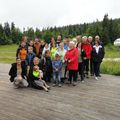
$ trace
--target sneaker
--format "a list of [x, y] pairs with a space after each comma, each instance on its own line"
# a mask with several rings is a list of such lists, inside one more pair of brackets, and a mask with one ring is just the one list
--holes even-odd
[[74, 81], [72, 85], [75, 86], [78, 84], [75, 82]]
[[47, 89], [51, 89], [50, 86], [47, 86]]
[[59, 84], [57, 85], [60, 87], [63, 85]]
[[98, 77], [95, 77], [96, 80], [98, 80]]
[[46, 87], [45, 90], [46, 92], [50, 92], [49, 91]]
[[81, 82], [84, 83], [86, 81], [82, 80]]
[[55, 85], [57, 84], [53, 84], [53, 87], [57, 86]]

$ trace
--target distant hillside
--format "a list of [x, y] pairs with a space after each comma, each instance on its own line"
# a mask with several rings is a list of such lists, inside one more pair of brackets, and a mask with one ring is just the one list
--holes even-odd
[[108, 18], [108, 14], [105, 14], [103, 20], [101, 21], [96, 20], [95, 22], [89, 23], [79, 24], [63, 26], [64, 27], [56, 27], [44, 28], [41, 30], [37, 28], [35, 30], [32, 28], [31, 27], [26, 30], [23, 31], [23, 32], [18, 28], [16, 28], [15, 24], [12, 22], [10, 25], [7, 21], [4, 25], [0, 24], [0, 44], [10, 44], [15, 43], [15, 44], [20, 42], [21, 38], [23, 35], [27, 35], [29, 39], [30, 40], [34, 40], [35, 37], [38, 37], [44, 40], [49, 42], [51, 40], [51, 36], [52, 37], [58, 38], [56, 37], [61, 34], [62, 38], [69, 37], [73, 38], [74, 37], [77, 35], [85, 35], [89, 36], [90, 35], [94, 37], [95, 35], [99, 35], [104, 43], [105, 44], [113, 43], [113, 42], [115, 39], [120, 37], [120, 18], [118, 19], [110, 19]]

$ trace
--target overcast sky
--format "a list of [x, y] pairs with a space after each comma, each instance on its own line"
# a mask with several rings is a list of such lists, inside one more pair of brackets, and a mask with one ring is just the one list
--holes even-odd
[[108, 13], [110, 19], [111, 18], [119, 18], [120, 16], [120, 0], [0, 0], [0, 23], [2, 23], [7, 22], [5, 21], [11, 22], [13, 21], [16, 25], [16, 26], [21, 28], [22, 29], [24, 27], [31, 27], [36, 28], [36, 27], [40, 28], [54, 26], [60, 26], [72, 24], [82, 23], [87, 22], [92, 22], [97, 20], [95, 19], [102, 20], [105, 13]]

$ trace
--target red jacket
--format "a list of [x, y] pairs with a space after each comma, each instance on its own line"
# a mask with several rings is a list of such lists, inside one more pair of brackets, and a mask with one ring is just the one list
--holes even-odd
[[89, 59], [91, 58], [92, 46], [88, 43], [85, 44], [84, 42], [82, 45], [82, 47], [84, 50], [86, 54], [86, 58]]
[[70, 62], [68, 62], [67, 67], [68, 70], [78, 70], [78, 49], [74, 47], [73, 49], [67, 51], [64, 58], [66, 60], [70, 60]]

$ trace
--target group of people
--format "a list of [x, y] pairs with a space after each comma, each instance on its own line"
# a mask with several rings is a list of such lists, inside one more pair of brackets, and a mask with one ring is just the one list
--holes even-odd
[[54, 87], [57, 86], [61, 87], [64, 83], [72, 84], [74, 86], [78, 85], [77, 84], [78, 79], [79, 80], [83, 82], [85, 78], [89, 78], [90, 75], [95, 77], [96, 81], [101, 76], [100, 73], [100, 66], [105, 53], [104, 48], [104, 46], [99, 36], [95, 36], [95, 40], [94, 41], [92, 36], [87, 37], [87, 36], [80, 37], [82, 36], [79, 35], [75, 37], [77, 38], [72, 39], [68, 38], [64, 38], [62, 41], [62, 36], [58, 35], [56, 42], [54, 37], [51, 38], [51, 42], [49, 43], [46, 42], [36, 37], [34, 41], [32, 41], [32, 40], [28, 42], [28, 40], [27, 36], [23, 36], [23, 37], [19, 46], [16, 53], [16, 62], [12, 64], [12, 65], [9, 72], [10, 77], [10, 81], [14, 83], [13, 84], [15, 88], [24, 87], [33, 87], [39, 89], [43, 89], [48, 92], [50, 88], [49, 83], [52, 83]]

